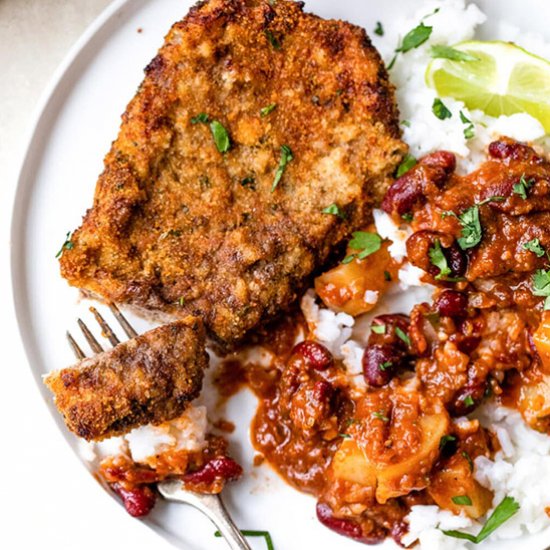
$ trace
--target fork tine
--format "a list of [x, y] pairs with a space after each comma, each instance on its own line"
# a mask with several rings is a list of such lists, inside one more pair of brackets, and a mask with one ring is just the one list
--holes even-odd
[[67, 338], [72, 349], [78, 359], [81, 360], [85, 358], [86, 356], [82, 350], [69, 332], [67, 330], [66, 334]]
[[126, 334], [129, 338], [133, 338], [138, 336], [138, 334], [126, 319], [115, 304], [111, 303], [109, 306], [114, 316], [117, 320], [123, 329]]
[[120, 341], [111, 328], [100, 314], [95, 307], [91, 306], [90, 309], [101, 328], [104, 336], [108, 339], [111, 345], [115, 346], [120, 343]]
[[103, 349], [83, 321], [79, 318], [77, 321], [80, 328], [91, 348], [95, 353], [99, 353], [103, 351]]

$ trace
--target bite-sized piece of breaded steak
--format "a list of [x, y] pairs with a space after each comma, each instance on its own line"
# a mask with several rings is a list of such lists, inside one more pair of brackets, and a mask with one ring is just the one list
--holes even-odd
[[[394, 94], [381, 59], [363, 29], [342, 21], [325, 20], [303, 12], [301, 3], [282, 0], [212, 0], [198, 4], [170, 30], [162, 48], [146, 69], [146, 77], [124, 114], [120, 132], [105, 160], [105, 168], [97, 183], [94, 202], [61, 258], [61, 274], [73, 285], [118, 302], [179, 315], [194, 314], [203, 318], [209, 334], [227, 346], [235, 343], [258, 324], [286, 310], [310, 281], [311, 272], [323, 265], [334, 248], [369, 219], [372, 205], [380, 200], [406, 149], [400, 137]], [[334, 203], [342, 216], [322, 212]], [[223, 130], [227, 130], [231, 143], [226, 153]]]
[[54, 394], [55, 405], [62, 414], [69, 429], [79, 436], [89, 440], [98, 440], [127, 433], [132, 429], [148, 423], [158, 424], [175, 418], [182, 414], [188, 403], [200, 393], [204, 370], [208, 365], [208, 356], [205, 350], [205, 333], [202, 323], [198, 318], [189, 317], [151, 330], [140, 336], [119, 344], [112, 349], [81, 361], [74, 366], [48, 374], [44, 382]]

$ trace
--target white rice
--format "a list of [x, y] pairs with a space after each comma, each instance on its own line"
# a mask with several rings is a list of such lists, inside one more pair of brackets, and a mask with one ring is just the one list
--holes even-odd
[[[449, 98], [441, 98], [452, 113], [452, 118], [441, 121], [433, 115], [432, 106], [436, 93], [427, 87], [424, 78], [425, 70], [431, 59], [429, 51], [432, 44], [452, 44], [475, 38], [477, 27], [487, 19], [479, 8], [462, 0], [426, 0], [420, 4], [413, 18], [383, 22], [386, 35], [381, 38], [372, 37], [387, 63], [393, 57], [395, 48], [405, 34], [413, 28], [428, 14], [438, 11], [423, 21], [434, 28], [430, 39], [420, 47], [398, 57], [390, 76], [396, 86], [401, 118], [408, 123], [403, 126], [404, 138], [415, 158], [442, 148], [456, 153], [459, 174], [471, 171], [485, 159], [488, 143], [503, 135], [545, 146], [545, 131], [537, 120], [525, 113], [495, 118], [466, 108], [462, 102]], [[487, 541], [509, 540], [550, 528], [550, 519], [544, 509], [550, 504], [550, 437], [529, 429], [518, 412], [489, 403], [476, 412], [476, 417], [499, 438], [501, 449], [492, 460], [479, 456], [475, 462], [475, 479], [494, 492], [493, 507], [499, 504], [505, 496], [513, 496], [520, 504], [519, 512], [495, 531]], [[354, 319], [341, 313], [334, 313], [319, 306], [313, 290], [308, 291], [302, 302], [302, 309], [315, 337], [342, 359], [357, 388], [363, 387], [361, 359], [373, 316], [388, 312], [407, 312], [414, 303], [429, 300], [433, 288], [420, 282], [423, 271], [406, 263], [400, 270], [398, 280], [372, 312]], [[454, 550], [470, 548], [470, 543], [443, 535], [443, 530], [459, 530], [476, 534], [480, 529], [486, 517], [477, 522], [434, 506], [414, 506], [408, 516], [410, 530], [403, 540], [406, 545], [418, 541], [422, 550]], [[397, 226], [384, 212], [375, 209], [374, 216], [377, 233], [392, 242], [388, 252], [399, 262], [406, 256], [405, 242], [410, 233], [409, 228]], [[550, 46], [539, 36], [523, 33], [509, 25], [500, 25], [493, 39], [512, 40], [534, 53], [550, 58]], [[465, 124], [460, 120], [460, 111], [475, 124], [475, 138], [467, 140], [464, 135]]]

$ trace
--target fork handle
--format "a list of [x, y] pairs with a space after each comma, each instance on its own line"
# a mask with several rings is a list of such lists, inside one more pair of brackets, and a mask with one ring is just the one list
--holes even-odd
[[230, 517], [224, 505], [220, 495], [194, 493], [194, 497], [191, 501], [188, 495], [184, 498], [179, 498], [176, 492], [170, 495], [170, 500], [176, 500], [183, 503], [190, 504], [205, 514], [218, 529], [232, 550], [251, 550], [251, 548]]

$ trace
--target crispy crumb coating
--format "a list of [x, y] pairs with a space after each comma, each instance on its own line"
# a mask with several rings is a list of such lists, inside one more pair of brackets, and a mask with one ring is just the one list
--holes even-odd
[[[183, 20], [172, 26], [158, 55], [147, 65], [145, 78], [123, 116], [119, 135], [105, 159], [105, 168], [98, 180], [93, 204], [61, 258], [61, 273], [71, 284], [112, 301], [179, 316], [190, 314], [202, 317], [210, 335], [229, 348], [256, 326], [288, 309], [338, 244], [368, 221], [373, 204], [379, 202], [407, 148], [400, 138], [394, 93], [382, 61], [363, 29], [342, 21], [326, 20], [302, 11], [302, 3], [283, 0], [212, 0], [197, 4]], [[231, 148], [223, 154], [217, 149], [209, 124], [191, 120], [202, 112], [222, 124], [230, 136]], [[293, 151], [275, 191], [272, 187], [285, 144]], [[345, 213], [345, 219], [321, 211], [334, 203]], [[261, 109], [275, 104], [270, 113], [262, 117]]]
[[181, 415], [189, 402], [198, 396], [202, 385], [203, 373], [208, 364], [208, 356], [204, 349], [206, 335], [200, 319], [190, 317], [149, 331], [94, 357], [85, 359], [74, 366], [50, 373], [43, 381], [54, 394], [56, 406], [62, 414], [69, 429], [79, 436], [89, 440], [98, 440], [127, 433], [133, 428], [149, 423], [158, 424]]

